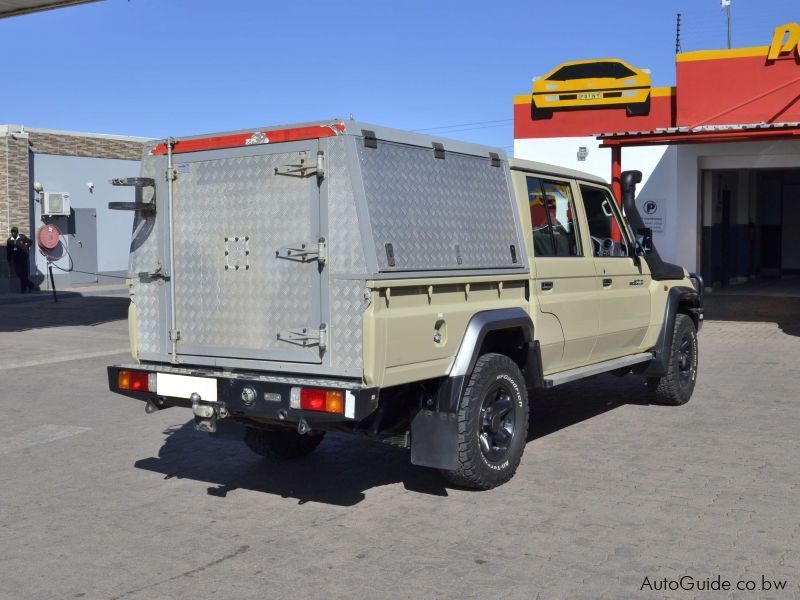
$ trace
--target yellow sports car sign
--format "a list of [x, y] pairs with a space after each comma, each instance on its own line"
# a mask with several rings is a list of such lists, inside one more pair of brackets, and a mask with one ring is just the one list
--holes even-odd
[[619, 59], [597, 59], [595, 60], [568, 62], [560, 65], [543, 77], [534, 79], [531, 111], [533, 119], [551, 118], [554, 110], [617, 106], [625, 106], [629, 115], [649, 115], [650, 105], [651, 79], [648, 70], [638, 69]]

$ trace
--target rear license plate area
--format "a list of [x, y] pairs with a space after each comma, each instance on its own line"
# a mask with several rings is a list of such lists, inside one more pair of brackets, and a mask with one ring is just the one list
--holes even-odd
[[214, 402], [218, 401], [217, 383], [217, 379], [211, 378], [188, 376], [159, 372], [156, 376], [156, 393], [160, 396], [189, 399], [193, 393], [197, 393], [202, 400]]

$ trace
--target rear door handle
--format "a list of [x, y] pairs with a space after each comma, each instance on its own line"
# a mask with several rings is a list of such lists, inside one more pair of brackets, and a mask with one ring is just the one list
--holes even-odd
[[613, 281], [612, 280], [611, 278], [604, 278], [602, 282], [603, 286], [605, 287], [609, 287], [611, 286]]
[[541, 289], [544, 291], [548, 291], [553, 289], [554, 285], [552, 281], [542, 281], [541, 284]]

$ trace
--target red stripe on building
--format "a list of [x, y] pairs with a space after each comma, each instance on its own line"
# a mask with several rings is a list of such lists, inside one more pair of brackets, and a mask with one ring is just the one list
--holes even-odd
[[628, 116], [624, 106], [607, 108], [587, 108], [579, 110], [556, 110], [550, 119], [535, 120], [531, 118], [531, 104], [514, 104], [514, 139], [572, 137], [591, 136], [601, 132], [608, 132], [638, 130], [649, 130], [673, 126], [675, 109], [675, 96], [652, 96], [650, 114], [643, 116]]

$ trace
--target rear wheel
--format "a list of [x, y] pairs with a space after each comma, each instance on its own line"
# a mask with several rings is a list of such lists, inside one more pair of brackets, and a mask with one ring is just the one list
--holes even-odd
[[321, 442], [324, 436], [324, 432], [313, 434], [306, 434], [302, 435], [292, 430], [264, 430], [248, 427], [245, 433], [244, 442], [251, 451], [261, 456], [275, 456], [286, 459], [291, 459], [304, 457], [314, 451]]
[[504, 355], [491, 353], [481, 356], [477, 361], [462, 398], [458, 414], [458, 466], [455, 470], [443, 472], [446, 478], [457, 485], [479, 489], [490, 489], [508, 481], [514, 475], [524, 451], [528, 428], [528, 399], [524, 379], [516, 363]]
[[679, 313], [675, 318], [670, 356], [668, 358], [667, 373], [663, 377], [647, 378], [648, 389], [655, 393], [658, 403], [668, 405], [683, 405], [691, 398], [696, 381], [698, 364], [698, 350], [697, 335], [694, 323], [689, 316]]

